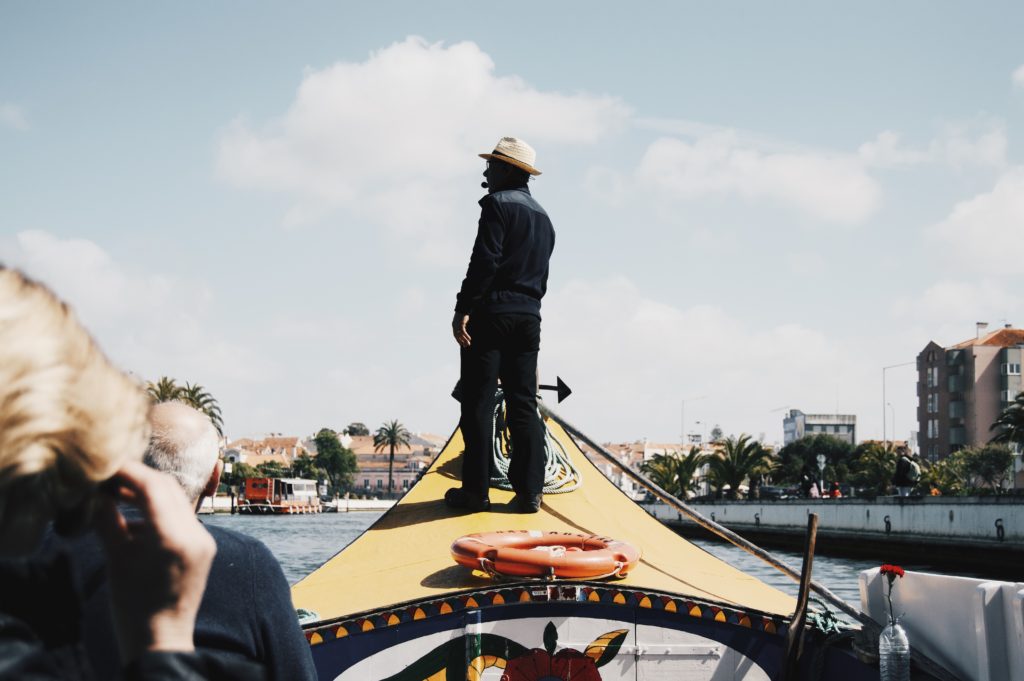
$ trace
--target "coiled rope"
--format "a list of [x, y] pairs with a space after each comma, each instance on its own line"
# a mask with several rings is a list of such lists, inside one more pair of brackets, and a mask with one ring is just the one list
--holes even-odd
[[[575, 467], [562, 444], [553, 437], [539, 410], [537, 416], [544, 428], [545, 454], [544, 483], [543, 494], [560, 494], [574, 491], [582, 485], [583, 481], [582, 473]], [[499, 388], [496, 394], [494, 416], [492, 422], [493, 462], [491, 486], [506, 490], [513, 490], [508, 478], [508, 472], [513, 448], [513, 444], [504, 425], [505, 421], [503, 417], [504, 405], [503, 391]]]

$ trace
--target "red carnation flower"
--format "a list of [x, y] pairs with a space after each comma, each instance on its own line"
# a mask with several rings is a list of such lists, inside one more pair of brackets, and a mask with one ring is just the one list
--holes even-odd
[[880, 572], [888, 577], [890, 581], [894, 580], [897, 577], [904, 578], [905, 572], [903, 568], [897, 565], [883, 564], [880, 569]]
[[892, 592], [895, 580], [904, 576], [905, 572], [903, 568], [897, 565], [885, 564], [880, 567], [880, 573], [884, 575], [888, 581], [888, 590], [886, 595], [889, 607], [889, 618], [891, 623], [895, 626], [897, 619], [893, 610], [892, 599]]
[[527, 653], [508, 662], [500, 681], [602, 681], [594, 660], [575, 649], [564, 649], [552, 655], [541, 649], [533, 649]]

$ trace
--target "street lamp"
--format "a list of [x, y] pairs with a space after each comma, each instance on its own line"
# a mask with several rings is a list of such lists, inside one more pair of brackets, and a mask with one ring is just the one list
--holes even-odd
[[886, 441], [886, 407], [888, 403], [886, 399], [886, 383], [885, 372], [889, 369], [915, 364], [916, 362], [913, 361], [882, 367], [882, 391], [883, 413], [883, 443], [883, 449], [885, 449]]
[[896, 430], [897, 432], [895, 417], [895, 411], [893, 406], [890, 401], [887, 405], [890, 411], [892, 424], [892, 436], [891, 440], [895, 447]]
[[819, 491], [824, 498], [823, 478], [823, 474], [827, 461], [827, 457], [823, 454], [818, 454], [816, 458], [819, 471]]

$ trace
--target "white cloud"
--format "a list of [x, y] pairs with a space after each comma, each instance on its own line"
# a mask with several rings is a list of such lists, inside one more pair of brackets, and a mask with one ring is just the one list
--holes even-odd
[[737, 135], [728, 131], [716, 131], [689, 142], [678, 138], [662, 137], [648, 147], [636, 173], [638, 185], [652, 187], [669, 197], [684, 200], [710, 196], [738, 195], [751, 200], [768, 199], [793, 206], [815, 217], [832, 222], [847, 223], [860, 222], [874, 212], [880, 201], [881, 190], [877, 182], [866, 173], [860, 160], [854, 155], [829, 153], [807, 150], [771, 151], [742, 143]]
[[21, 107], [13, 104], [0, 102], [0, 126], [4, 126], [21, 131], [28, 130], [30, 126], [26, 113]]
[[[784, 405], [811, 410], [831, 410], [835, 404], [837, 386], [843, 386], [843, 405], [852, 413], [869, 410], [876, 399], [874, 382], [866, 386], [863, 352], [848, 352], [843, 344], [804, 324], [784, 321], [767, 328], [755, 328], [718, 307], [707, 305], [682, 307], [649, 298], [628, 278], [616, 277], [601, 281], [574, 280], [545, 299], [545, 322], [541, 358], [544, 380], [553, 380], [554, 373], [562, 376], [577, 393], [561, 409], [569, 419], [588, 425], [596, 437], [615, 437], [621, 433], [665, 437], [680, 420], [681, 398], [707, 394], [707, 398], [687, 407], [688, 431], [693, 429], [695, 420], [719, 421], [726, 432], [766, 432], [769, 440], [781, 439], [781, 413], [772, 410]], [[658, 423], [659, 433], [637, 430]]]
[[[100, 245], [87, 239], [63, 238], [36, 229], [0, 237], [0, 262], [20, 269], [49, 286], [73, 308], [78, 318], [117, 365], [146, 380], [168, 375], [180, 381], [200, 382], [216, 396], [222, 408], [228, 434], [233, 437], [277, 431], [303, 435], [324, 426], [341, 427], [353, 419], [373, 423], [400, 416], [410, 428], [446, 428], [458, 421], [457, 405], [446, 397], [458, 374], [458, 351], [449, 331], [450, 299], [434, 300], [417, 285], [399, 292], [381, 315], [392, 321], [381, 328], [343, 313], [294, 314], [290, 308], [275, 312], [258, 306], [252, 315], [226, 313], [224, 309], [253, 304], [252, 300], [230, 300], [229, 295], [250, 296], [244, 289], [229, 286], [215, 296], [205, 283], [142, 270], [115, 258]], [[423, 357], [439, 358], [424, 364]]]
[[280, 368], [250, 346], [213, 329], [213, 296], [203, 285], [158, 274], [137, 271], [116, 261], [96, 243], [85, 239], [63, 239], [44, 231], [30, 230], [0, 241], [0, 261], [20, 269], [45, 284], [71, 305], [80, 321], [94, 336], [111, 359], [124, 369], [146, 379], [153, 379], [164, 374], [204, 385], [220, 398], [228, 427], [235, 410], [230, 395], [251, 392], [251, 385], [280, 377]]
[[900, 134], [889, 130], [881, 132], [874, 140], [862, 144], [858, 150], [858, 154], [867, 165], [885, 167], [901, 165], [910, 165], [922, 163], [928, 160], [928, 153], [918, 150], [913, 150], [900, 146]]
[[954, 335], [968, 333], [976, 321], [988, 321], [994, 324], [1008, 318], [1009, 314], [1021, 308], [1019, 295], [1013, 294], [1003, 284], [988, 278], [975, 281], [966, 281], [946, 279], [934, 283], [919, 295], [902, 297], [893, 304], [892, 312], [894, 317], [935, 327], [949, 328]]
[[929, 163], [939, 163], [955, 168], [967, 166], [986, 166], [999, 167], [1005, 165], [1008, 142], [1005, 127], [1000, 121], [980, 120], [970, 123], [948, 124], [922, 149], [916, 149], [902, 145], [900, 134], [893, 131], [883, 131], [873, 140], [862, 145], [858, 150], [858, 154], [865, 164], [872, 167], [887, 167], [917, 165]]
[[477, 153], [489, 150], [500, 136], [508, 134], [528, 140], [537, 150], [540, 169], [558, 146], [593, 144], [625, 124], [630, 111], [614, 97], [539, 91], [515, 76], [497, 76], [492, 59], [471, 41], [446, 46], [411, 37], [372, 54], [364, 63], [340, 63], [307, 73], [291, 106], [281, 118], [257, 127], [240, 118], [221, 137], [218, 161], [220, 175], [238, 186], [287, 193], [298, 202], [288, 216], [293, 223], [342, 205], [369, 222], [384, 225], [401, 237], [430, 237], [443, 243], [464, 201], [462, 186], [474, 186], [472, 177], [483, 170]]
[[1015, 69], [1011, 77], [1013, 85], [1019, 88], [1024, 88], [1024, 64], [1023, 64], [1016, 69]]
[[978, 270], [996, 275], [1019, 274], [1024, 246], [1024, 167], [1017, 166], [1005, 171], [991, 191], [957, 203], [948, 217], [927, 229], [928, 234], [942, 245], [947, 259], [955, 261], [957, 268]]

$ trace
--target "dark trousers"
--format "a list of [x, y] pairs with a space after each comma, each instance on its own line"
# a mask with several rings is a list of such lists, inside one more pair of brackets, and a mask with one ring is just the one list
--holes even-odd
[[507, 422], [513, 449], [508, 476], [514, 490], [521, 494], [540, 494], [543, 488], [545, 459], [543, 427], [537, 412], [537, 362], [540, 340], [540, 318], [527, 314], [510, 314], [488, 315], [478, 313], [470, 316], [468, 331], [472, 339], [470, 347], [461, 349], [461, 390], [462, 394], [460, 426], [465, 444], [462, 467], [462, 483], [467, 492], [485, 497], [488, 493], [493, 447], [493, 423], [497, 382], [500, 377], [507, 408]]

